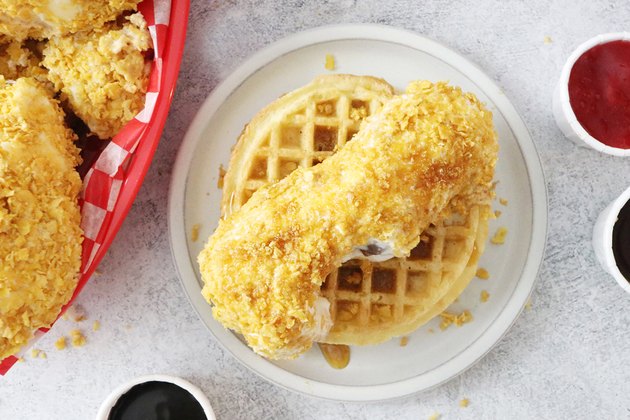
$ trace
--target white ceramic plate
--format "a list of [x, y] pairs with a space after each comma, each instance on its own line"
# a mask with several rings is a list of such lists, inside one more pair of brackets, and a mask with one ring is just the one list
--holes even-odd
[[[200, 317], [219, 341], [239, 360], [259, 375], [285, 388], [327, 399], [360, 401], [381, 400], [403, 396], [435, 386], [457, 375], [475, 363], [497, 343], [517, 318], [533, 288], [544, 250], [547, 221], [547, 205], [544, 178], [535, 148], [524, 124], [513, 106], [498, 86], [477, 67], [455, 52], [437, 43], [410, 32], [376, 25], [345, 25], [319, 28], [290, 36], [260, 51], [244, 63], [216, 88], [201, 108], [188, 131], [177, 158], [170, 191], [169, 222], [172, 251], [184, 288]], [[327, 72], [324, 67], [326, 53], [336, 58], [336, 72], [380, 76], [401, 90], [414, 79], [446, 80], [476, 94], [494, 112], [494, 122], [499, 135], [500, 153], [497, 169], [497, 196], [508, 199], [508, 206], [494, 205], [504, 213], [491, 223], [491, 235], [499, 225], [509, 230], [505, 246], [489, 245], [479, 264], [490, 272], [491, 280], [475, 279], [453, 307], [454, 311], [470, 309], [475, 321], [460, 327], [452, 327], [442, 333], [435, 319], [411, 335], [407, 346], [401, 347], [397, 339], [378, 346], [353, 347], [349, 366], [341, 371], [329, 368], [316, 346], [298, 360], [274, 362], [259, 357], [244, 344], [237, 335], [225, 329], [213, 319], [210, 307], [200, 295], [201, 282], [195, 258], [218, 223], [221, 191], [217, 187], [220, 165], [227, 167], [230, 151], [245, 124], [264, 106], [283, 94], [308, 83], [316, 76]], [[199, 241], [191, 241], [192, 226], [201, 225]], [[484, 288], [491, 296], [487, 303], [480, 303], [479, 294]]]

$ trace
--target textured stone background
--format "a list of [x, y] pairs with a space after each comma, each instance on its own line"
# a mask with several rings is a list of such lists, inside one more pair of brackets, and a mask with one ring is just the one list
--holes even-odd
[[[61, 322], [36, 346], [48, 352], [48, 360], [27, 359], [0, 381], [0, 419], [92, 419], [101, 401], [118, 384], [137, 375], [161, 371], [182, 376], [201, 386], [211, 400], [219, 419], [304, 418], [378, 418], [419, 419], [437, 412], [449, 418], [630, 418], [630, 299], [599, 266], [590, 246], [591, 229], [598, 212], [630, 184], [630, 160], [605, 156], [573, 145], [556, 128], [551, 113], [551, 93], [565, 58], [576, 45], [595, 34], [628, 29], [630, 10], [627, 1], [610, 2], [601, 0], [453, 1], [274, 1], [193, 0], [185, 54], [174, 102], [157, 155], [128, 219], [100, 267], [101, 275], [93, 278], [79, 299], [91, 319], [101, 320], [101, 331], [88, 333], [88, 346], [56, 352], [53, 342], [74, 326], [71, 322]], [[345, 404], [320, 401], [285, 391], [263, 381], [223, 351], [199, 321], [183, 293], [171, 260], [167, 231], [167, 197], [170, 172], [180, 142], [197, 109], [213, 88], [250, 54], [286, 35], [318, 25], [349, 22], [375, 22], [409, 29], [449, 45], [482, 67], [504, 90], [522, 114], [538, 148], [546, 174], [549, 194], [549, 232], [547, 252], [530, 310], [524, 313], [499, 345], [478, 364], [459, 377], [429, 392], [385, 404]], [[458, 408], [458, 400], [465, 396], [472, 401], [467, 409]], [[553, 38], [550, 46], [543, 43], [545, 35]]]

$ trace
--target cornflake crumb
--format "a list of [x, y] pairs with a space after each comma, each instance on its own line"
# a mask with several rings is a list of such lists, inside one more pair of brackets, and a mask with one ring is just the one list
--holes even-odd
[[366, 108], [362, 107], [363, 108], [352, 108], [350, 111], [350, 118], [356, 121], [359, 121], [367, 117], [367, 112]]
[[335, 70], [336, 65], [334, 57], [332, 54], [326, 54], [325, 61], [325, 69], [330, 71]]
[[543, 41], [545, 45], [550, 45], [552, 42], [552, 38], [549, 36], [544, 36], [544, 37]]
[[86, 316], [85, 311], [82, 306], [78, 305], [74, 305], [70, 307], [69, 307], [66, 313], [74, 322], [80, 322], [86, 319]]
[[441, 414], [436, 412], [434, 413], [427, 419], [432, 420], [439, 420], [441, 418]]
[[531, 299], [528, 299], [528, 300], [525, 305], [525, 309], [529, 311], [529, 309], [530, 311], [532, 306]]
[[93, 274], [96, 276], [99, 276], [103, 273], [100, 270], [96, 269], [95, 269]]
[[490, 296], [490, 295], [486, 290], [482, 290], [480, 296], [480, 301], [483, 303], [487, 302]]
[[61, 336], [55, 343], [55, 347], [59, 350], [64, 350], [66, 347], [66, 338], [65, 336]]
[[39, 356], [39, 358], [43, 359], [47, 359], [47, 355], [46, 352], [42, 351], [40, 351]]
[[34, 358], [38, 358], [40, 354], [41, 350], [33, 348], [32, 350], [31, 348], [31, 357]]
[[468, 407], [470, 402], [469, 399], [465, 398], [464, 398], [459, 402], [459, 406], [463, 408]]
[[194, 243], [195, 242], [198, 240], [199, 236], [200, 224], [194, 224], [192, 227], [191, 235], [191, 239]]
[[69, 320], [69, 315], [67, 311], [61, 316], [61, 319], [65, 321]]
[[20, 362], [24, 362], [25, 360], [24, 358], [20, 357], [18, 357], [17, 361]]
[[70, 334], [71, 340], [73, 347], [81, 347], [85, 345], [86, 343], [86, 339], [85, 337], [80, 330], [76, 329], [72, 330], [71, 330], [69, 334]]
[[403, 347], [407, 346], [407, 345], [409, 341], [409, 337], [405, 336], [404, 336], [400, 338], [400, 346]]
[[225, 174], [226, 176], [226, 171], [222, 164], [221, 164], [219, 168], [219, 175], [217, 183], [217, 188], [219, 189], [223, 189]]
[[489, 272], [484, 268], [479, 268], [476, 272], [476, 277], [483, 280], [486, 280], [490, 278]]
[[507, 233], [508, 233], [507, 228], [503, 227], [499, 227], [491, 240], [491, 243], [499, 245], [504, 244]]
[[94, 331], [98, 331], [100, 328], [100, 321], [96, 320], [93, 322], [92, 329]]
[[508, 204], [508, 200], [504, 198], [500, 198], [499, 201], [500, 204], [504, 206], [507, 206]]
[[442, 320], [440, 324], [440, 329], [443, 331], [447, 329], [450, 325], [455, 324], [458, 328], [465, 324], [471, 322], [473, 318], [471, 313], [469, 310], [465, 310], [459, 314], [450, 313], [446, 311], [440, 314]]
[[429, 328], [428, 330], [428, 334], [429, 333], [433, 334], [435, 332], [433, 328]]
[[499, 218], [501, 216], [502, 212], [499, 210], [495, 210], [494, 214], [495, 216], [495, 218]]

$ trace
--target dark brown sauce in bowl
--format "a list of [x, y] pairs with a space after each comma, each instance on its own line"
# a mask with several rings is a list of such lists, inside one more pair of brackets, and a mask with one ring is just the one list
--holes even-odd
[[614, 258], [618, 268], [624, 278], [630, 282], [630, 200], [623, 207], [620, 212], [613, 228], [613, 232], [612, 245]]
[[173, 383], [157, 381], [148, 381], [134, 386], [121, 396], [109, 413], [108, 420], [208, 420], [203, 408], [194, 396], [188, 391]]

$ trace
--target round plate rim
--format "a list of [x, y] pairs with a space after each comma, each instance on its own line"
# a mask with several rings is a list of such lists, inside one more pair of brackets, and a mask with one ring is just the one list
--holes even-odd
[[[377, 24], [343, 24], [322, 26], [288, 36], [275, 42], [253, 54], [218, 85], [201, 106], [189, 128], [179, 149], [173, 169], [169, 192], [168, 215], [169, 238], [173, 260], [183, 288], [197, 314], [222, 346], [246, 367], [263, 378], [285, 389], [320, 398], [339, 401], [362, 402], [396, 399], [433, 388], [459, 375], [482, 359], [502, 338], [517, 319], [533, 290], [544, 254], [547, 230], [547, 193], [543, 170], [535, 145], [520, 115], [498, 86], [477, 66], [455, 51], [437, 42], [410, 31]], [[202, 298], [187, 246], [184, 219], [185, 189], [190, 162], [208, 121], [230, 94], [253, 73], [285, 54], [318, 43], [352, 39], [392, 42], [435, 55], [475, 82], [498, 108], [513, 132], [523, 155], [532, 193], [532, 232], [526, 262], [512, 295], [492, 324], [464, 351], [440, 367], [415, 377], [388, 384], [360, 386], [338, 385], [314, 381], [289, 372], [258, 356], [232, 334], [215, 322], [219, 328], [213, 328], [198, 308], [208, 304]]]

